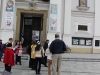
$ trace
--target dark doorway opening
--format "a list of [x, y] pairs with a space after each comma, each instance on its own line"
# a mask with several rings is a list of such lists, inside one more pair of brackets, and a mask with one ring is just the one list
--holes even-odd
[[24, 40], [23, 45], [23, 47], [25, 47], [31, 44], [31, 43], [33, 39], [33, 32], [36, 33], [37, 36], [38, 34], [37, 39], [41, 40], [40, 36], [41, 38], [41, 32], [43, 29], [43, 14], [30, 14], [32, 13], [29, 14], [21, 13], [21, 17], [20, 26], [20, 34], [18, 35], [20, 35], [19, 39], [21, 40], [21, 36], [23, 36]]

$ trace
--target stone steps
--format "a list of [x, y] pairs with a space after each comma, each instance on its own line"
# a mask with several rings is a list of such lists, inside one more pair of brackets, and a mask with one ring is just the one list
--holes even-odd
[[[65, 57], [61, 60], [64, 61], [78, 61], [82, 62], [80, 61], [85, 62], [100, 62], [100, 58], [75, 58], [69, 57], [71, 58], [66, 57], [65, 59]], [[23, 54], [21, 58], [23, 60], [29, 60], [29, 55], [27, 54]], [[3, 57], [2, 58], [3, 60]]]

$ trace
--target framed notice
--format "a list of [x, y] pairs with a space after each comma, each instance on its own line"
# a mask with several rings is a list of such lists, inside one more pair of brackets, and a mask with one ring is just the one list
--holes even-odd
[[40, 39], [39, 38], [39, 31], [37, 31], [33, 30], [32, 33], [32, 40]]
[[80, 42], [79, 40], [80, 45], [85, 45], [85, 39], [80, 39]]

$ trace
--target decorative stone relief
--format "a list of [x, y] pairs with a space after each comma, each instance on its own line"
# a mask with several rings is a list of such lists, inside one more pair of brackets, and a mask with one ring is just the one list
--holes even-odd
[[77, 6], [78, 9], [82, 11], [85, 11], [89, 9], [91, 7], [87, 7], [87, 0], [79, 0], [79, 6]]

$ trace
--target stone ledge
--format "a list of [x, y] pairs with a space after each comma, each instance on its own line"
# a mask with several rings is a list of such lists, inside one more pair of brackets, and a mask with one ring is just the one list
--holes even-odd
[[80, 6], [77, 6], [78, 9], [82, 11], [85, 11], [89, 9], [91, 7], [86, 7], [82, 6], [84, 7]]
[[94, 18], [95, 17], [95, 13], [93, 12], [84, 12], [72, 11], [71, 14], [72, 16], [77, 17], [81, 17]]

